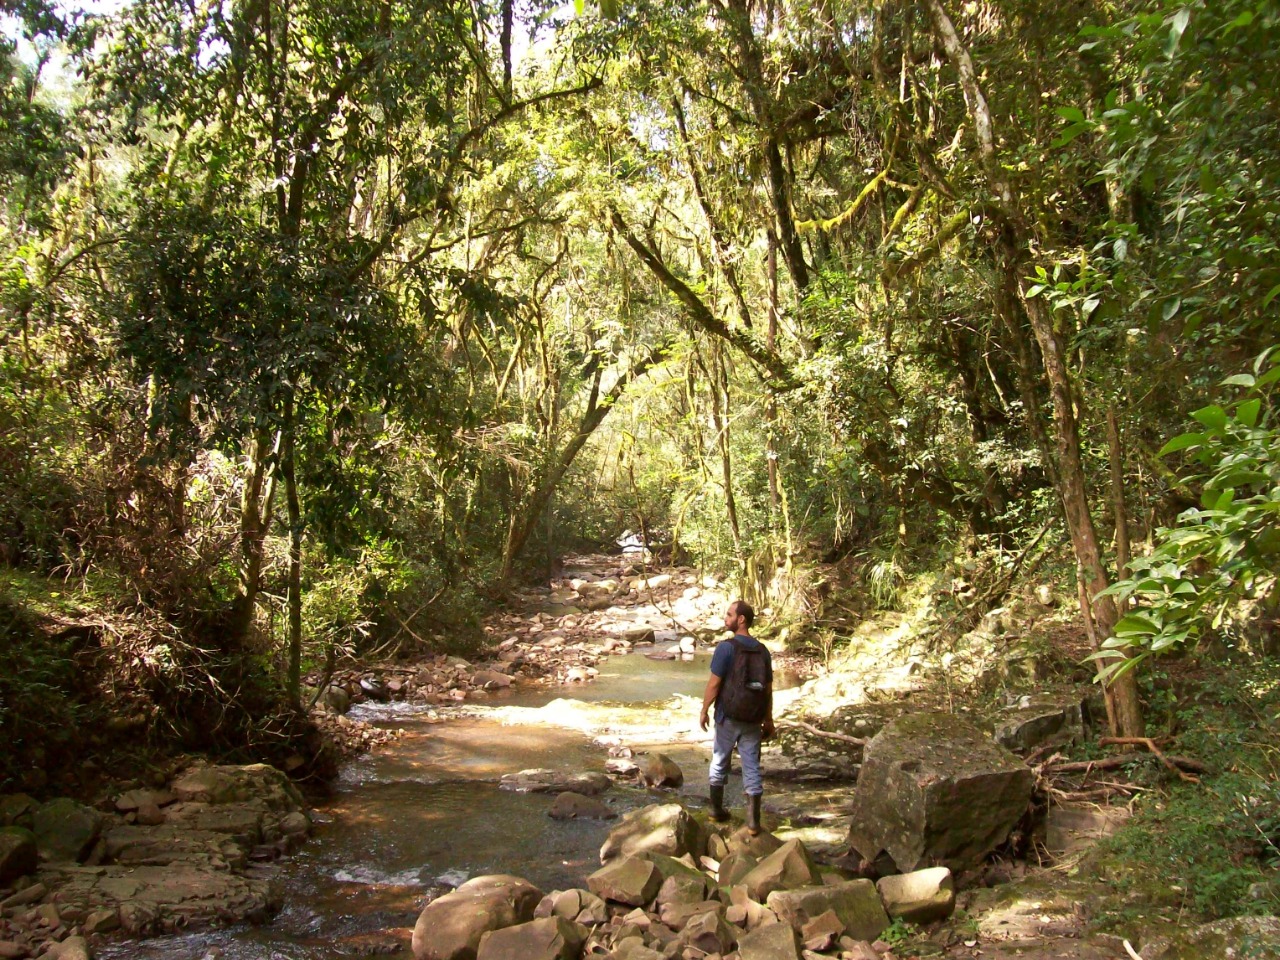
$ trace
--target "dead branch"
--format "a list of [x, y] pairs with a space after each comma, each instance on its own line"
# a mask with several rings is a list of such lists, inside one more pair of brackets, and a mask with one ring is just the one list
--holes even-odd
[[[1152, 738], [1140, 737], [1108, 737], [1099, 739], [1100, 745], [1143, 745], [1168, 768], [1177, 774], [1185, 782], [1200, 783], [1199, 778], [1182, 770], [1163, 753]], [[1201, 765], [1200, 774], [1208, 771]]]
[[[1044, 765], [1043, 769], [1051, 770], [1055, 773], [1081, 772], [1086, 773], [1096, 770], [1113, 770], [1142, 759], [1147, 755], [1139, 752], [1132, 752], [1096, 760], [1063, 762]], [[1199, 761], [1179, 756], [1160, 754], [1161, 758], [1168, 764], [1173, 764], [1177, 768], [1185, 769], [1202, 775], [1209, 773], [1209, 768]]]
[[867, 740], [840, 733], [825, 731], [802, 721], [794, 720], [778, 720], [775, 725], [779, 727], [792, 727], [802, 729], [814, 736], [828, 738], [864, 747]]

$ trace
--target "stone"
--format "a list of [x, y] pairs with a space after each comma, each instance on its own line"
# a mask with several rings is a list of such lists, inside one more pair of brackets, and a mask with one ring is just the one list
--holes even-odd
[[258, 800], [269, 810], [280, 811], [303, 809], [306, 805], [297, 789], [283, 772], [267, 764], [254, 764], [241, 766], [200, 764], [187, 769], [171, 785], [170, 789], [177, 799], [184, 802], [199, 802], [216, 805]]
[[510, 687], [513, 682], [511, 677], [495, 670], [482, 670], [472, 676], [471, 681], [474, 686], [490, 689], [504, 689]]
[[942, 865], [958, 871], [974, 867], [1005, 838], [1027, 809], [1035, 776], [1020, 760], [965, 719], [947, 713], [919, 713], [896, 718], [867, 743], [854, 797], [849, 843], [865, 860], [874, 860], [886, 850], [900, 871], [910, 872], [923, 865]]
[[653, 753], [646, 757], [641, 767], [643, 780], [647, 786], [676, 788], [681, 786], [684, 781], [684, 775], [678, 764], [665, 754]]
[[783, 841], [768, 831], [763, 831], [753, 837], [744, 826], [730, 834], [725, 842], [729, 854], [738, 853], [744, 853], [758, 861], [763, 859], [773, 853], [783, 845]]
[[696, 903], [682, 902], [671, 902], [661, 905], [658, 912], [660, 921], [674, 931], [681, 931], [693, 917], [710, 911], [723, 915], [725, 907], [718, 901], [701, 901]]
[[1083, 711], [1080, 697], [1063, 698], [1043, 695], [1025, 695], [1013, 706], [1003, 711], [994, 731], [995, 741], [1013, 752], [1027, 753], [1047, 743], [1064, 744], [1083, 737], [1084, 729]]
[[25, 794], [8, 794], [0, 796], [0, 826], [19, 826], [30, 827], [34, 813], [39, 805], [34, 799]]
[[1128, 809], [1123, 807], [1099, 807], [1089, 804], [1055, 804], [1050, 805], [1046, 815], [1045, 843], [1049, 853], [1056, 857], [1072, 856], [1087, 850], [1100, 840], [1112, 836], [1130, 816]]
[[614, 950], [607, 955], [608, 960], [667, 960], [664, 954], [645, 945], [643, 939], [639, 937], [631, 937], [615, 942]]
[[481, 938], [477, 953], [477, 960], [579, 960], [585, 938], [585, 931], [574, 923], [558, 916], [541, 919], [486, 932]]
[[817, 952], [821, 952], [829, 949], [845, 931], [845, 926], [834, 910], [828, 910], [805, 923], [800, 931], [802, 940], [806, 949]]
[[884, 877], [877, 881], [876, 887], [888, 916], [895, 919], [902, 919], [913, 924], [922, 925], [949, 917], [955, 909], [955, 891], [951, 871], [944, 867], [935, 867], [904, 874]]
[[656, 901], [660, 906], [673, 903], [685, 904], [702, 902], [705, 898], [707, 891], [706, 878], [700, 874], [696, 877], [688, 875], [673, 875], [665, 878], [656, 896]]
[[758, 863], [741, 881], [751, 898], [764, 903], [773, 891], [797, 888], [821, 883], [821, 877], [815, 864], [801, 841], [791, 839]]
[[48, 892], [48, 887], [43, 882], [36, 882], [27, 887], [12, 894], [0, 902], [0, 909], [5, 909], [37, 903], [43, 899]]
[[14, 941], [0, 939], [0, 958], [5, 958], [5, 960], [22, 960], [30, 955], [28, 948], [24, 945]]
[[90, 935], [108, 933], [120, 928], [120, 923], [118, 912], [114, 909], [105, 909], [92, 912], [86, 918], [83, 924], [84, 932]]
[[279, 827], [282, 834], [288, 837], [304, 837], [309, 834], [311, 827], [310, 819], [306, 814], [300, 811], [288, 813], [280, 822]]
[[54, 943], [43, 956], [52, 960], [90, 960], [91, 956], [86, 939], [82, 936], [73, 936], [65, 939], [58, 943]]
[[796, 933], [787, 923], [775, 923], [760, 926], [738, 938], [738, 950], [741, 960], [800, 960], [800, 949]]
[[797, 931], [802, 931], [806, 923], [830, 910], [834, 911], [850, 937], [859, 940], [873, 941], [891, 924], [874, 885], [869, 879], [854, 880], [788, 890], [777, 890], [769, 895], [766, 904], [783, 921]]
[[18, 826], [8, 826], [0, 828], [0, 888], [11, 886], [18, 878], [34, 872], [38, 864], [38, 852], [36, 836], [29, 830]]
[[622, 856], [634, 856], [650, 852], [675, 857], [691, 854], [696, 857], [701, 855], [700, 843], [701, 833], [696, 821], [679, 803], [651, 805], [637, 809], [626, 815], [610, 833], [601, 848], [600, 857], [602, 864]]
[[332, 684], [326, 687], [321, 698], [321, 703], [328, 709], [334, 713], [340, 715], [347, 713], [351, 705], [351, 697], [347, 690], [340, 686]]
[[33, 817], [33, 830], [39, 850], [50, 860], [56, 862], [82, 862], [92, 850], [100, 834], [104, 819], [100, 812], [67, 798], [58, 798], [39, 807]]
[[542, 897], [542, 892], [524, 879], [509, 875], [488, 875], [469, 880], [453, 891], [427, 904], [417, 919], [412, 938], [412, 948], [415, 960], [474, 960], [482, 937], [485, 933], [529, 922]]
[[596, 796], [610, 789], [613, 781], [605, 774], [592, 772], [569, 774], [547, 769], [539, 768], [525, 770], [501, 776], [499, 784], [500, 789], [523, 793], [560, 793], [571, 792], [586, 796]]
[[558, 795], [548, 811], [548, 816], [554, 819], [564, 820], [575, 819], [593, 819], [598, 820], [615, 819], [618, 815], [613, 809], [599, 799], [567, 791]]
[[166, 822], [167, 817], [163, 810], [154, 802], [144, 802], [135, 810], [135, 823], [145, 826], [157, 826]]
[[707, 954], [725, 954], [731, 951], [737, 942], [737, 932], [724, 918], [718, 904], [714, 904], [713, 908], [690, 917], [680, 933], [679, 941], [683, 946], [692, 947]]
[[661, 873], [653, 863], [643, 858], [626, 856], [609, 863], [588, 877], [587, 884], [591, 892], [604, 899], [634, 906], [642, 906], [652, 901], [658, 892], [663, 881]]
[[720, 861], [719, 869], [717, 877], [718, 883], [724, 886], [732, 886], [742, 882], [747, 875], [758, 865], [759, 861], [747, 853], [731, 853]]

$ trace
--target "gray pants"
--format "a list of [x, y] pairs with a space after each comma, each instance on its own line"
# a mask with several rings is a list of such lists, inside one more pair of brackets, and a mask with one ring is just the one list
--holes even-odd
[[713, 753], [708, 782], [714, 786], [724, 786], [727, 781], [733, 749], [737, 746], [742, 768], [744, 794], [748, 796], [758, 796], [764, 793], [760, 768], [760, 756], [762, 736], [762, 725], [758, 723], [746, 723], [726, 718], [714, 726]]

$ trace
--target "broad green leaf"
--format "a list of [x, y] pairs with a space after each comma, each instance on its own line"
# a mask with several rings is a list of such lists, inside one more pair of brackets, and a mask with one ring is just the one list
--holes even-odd
[[1132, 613], [1120, 619], [1115, 626], [1114, 633], [1117, 637], [1149, 635], [1159, 632], [1159, 627], [1154, 621], [1140, 614]]
[[1169, 33], [1165, 42], [1164, 51], [1167, 57], [1171, 58], [1176, 55], [1179, 45], [1188, 25], [1191, 11], [1188, 7], [1183, 7], [1171, 18]]
[[1221, 382], [1223, 386], [1242, 386], [1248, 388], [1255, 386], [1255, 376], [1248, 374], [1237, 374], [1227, 378]]
[[1226, 425], [1228, 418], [1224, 409], [1220, 405], [1213, 404], [1192, 412], [1192, 417], [1210, 430], [1222, 430]]
[[1079, 108], [1070, 106], [1058, 107], [1056, 113], [1064, 119], [1072, 123], [1083, 123], [1086, 119], [1085, 114]]
[[1162, 457], [1168, 454], [1197, 446], [1203, 443], [1206, 439], [1204, 433], [1189, 433], [1179, 435], [1171, 439], [1158, 451], [1157, 456]]
[[1270, 304], [1280, 293], [1280, 284], [1277, 284], [1265, 295], [1260, 305], [1260, 309], [1265, 310]]
[[1164, 321], [1168, 322], [1177, 314], [1181, 306], [1181, 298], [1174, 297], [1164, 303], [1162, 310], [1162, 317]]
[[1236, 409], [1235, 419], [1241, 423], [1248, 427], [1253, 427], [1257, 424], [1261, 406], [1261, 398], [1252, 398], [1239, 404]]

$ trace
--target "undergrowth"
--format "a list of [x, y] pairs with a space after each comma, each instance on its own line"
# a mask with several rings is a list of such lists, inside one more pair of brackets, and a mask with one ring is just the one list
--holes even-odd
[[[1166, 716], [1173, 718], [1177, 752], [1205, 762], [1212, 772], [1196, 784], [1167, 779], [1135, 802], [1135, 816], [1120, 833], [1101, 848], [1096, 861], [1099, 872], [1132, 904], [1129, 908], [1113, 905], [1099, 919], [1104, 927], [1136, 909], [1161, 906], [1185, 919], [1211, 919], [1248, 914], [1273, 914], [1280, 908], [1280, 886], [1273, 880], [1280, 861], [1280, 748], [1275, 740], [1280, 711], [1280, 662], [1272, 660], [1246, 665], [1213, 665], [1209, 671], [1186, 672], [1176, 683], [1156, 695], [1168, 697]], [[1147, 771], [1163, 769], [1152, 763]]]

